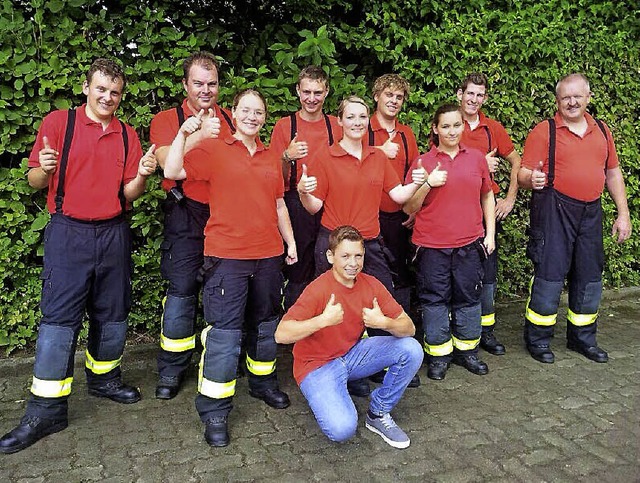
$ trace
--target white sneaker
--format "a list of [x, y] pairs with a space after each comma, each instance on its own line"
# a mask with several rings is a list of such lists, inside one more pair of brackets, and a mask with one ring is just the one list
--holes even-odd
[[367, 429], [381, 436], [386, 443], [395, 448], [403, 449], [409, 447], [410, 443], [410, 440], [406, 433], [400, 428], [397, 425], [389, 413], [387, 413], [378, 418], [371, 418], [367, 413], [365, 425]]

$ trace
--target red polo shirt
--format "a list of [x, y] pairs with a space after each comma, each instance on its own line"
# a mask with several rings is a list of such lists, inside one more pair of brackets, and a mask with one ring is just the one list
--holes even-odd
[[[409, 126], [400, 123], [396, 120], [395, 126], [396, 132], [393, 142], [399, 145], [398, 155], [393, 159], [389, 159], [400, 180], [404, 179], [406, 173], [413, 161], [419, 156], [419, 152], [415, 135]], [[390, 136], [388, 132], [381, 126], [376, 115], [373, 115], [370, 120], [370, 127], [373, 133], [373, 146], [380, 146], [386, 142]], [[387, 193], [383, 193], [381, 201], [380, 210], [389, 213], [400, 211], [403, 207], [397, 204], [389, 197]], [[408, 152], [405, 149], [404, 143], [402, 139], [403, 134], [407, 143]]]
[[[413, 232], [412, 240], [415, 245], [432, 248], [453, 248], [465, 246], [484, 235], [483, 214], [480, 202], [480, 195], [491, 191], [491, 180], [483, 152], [460, 145], [460, 150], [454, 159], [434, 146], [429, 152], [419, 157], [424, 168], [430, 173], [439, 161], [441, 170], [447, 170], [447, 181], [443, 186], [432, 188], [426, 196], [422, 206], [417, 214]], [[416, 160], [412, 169], [418, 165]], [[410, 182], [410, 174], [406, 177]]]
[[400, 316], [403, 310], [386, 289], [375, 277], [362, 273], [358, 275], [353, 287], [349, 288], [335, 280], [332, 270], [328, 270], [308, 285], [295, 303], [284, 316], [283, 320], [305, 321], [322, 313], [332, 294], [335, 294], [335, 303], [341, 304], [344, 312], [343, 320], [340, 324], [324, 328], [307, 337], [296, 342], [293, 349], [294, 362], [293, 367], [294, 377], [299, 385], [307, 374], [336, 358], [345, 355], [360, 339], [364, 330], [361, 310], [365, 307], [373, 308], [373, 299], [377, 298], [378, 303], [384, 315], [394, 319]]
[[[101, 124], [90, 119], [85, 113], [86, 103], [76, 109], [76, 119], [66, 172], [63, 213], [73, 218], [90, 221], [109, 219], [119, 215], [122, 210], [118, 195], [122, 180], [126, 184], [136, 177], [142, 153], [139, 139], [133, 127], [126, 126], [128, 137], [129, 150], [126, 162], [121, 124], [114, 116], [105, 130]], [[58, 110], [47, 115], [42, 122], [29, 158], [28, 168], [39, 167], [39, 151], [44, 148], [42, 137], [47, 136], [50, 147], [60, 152], [57, 162], [61, 162], [68, 111]], [[50, 213], [55, 213], [55, 198], [58, 186], [59, 168], [49, 180], [47, 199], [47, 206]]]
[[[505, 158], [514, 151], [514, 146], [512, 141], [504, 127], [499, 122], [489, 118], [481, 111], [479, 113], [479, 124], [472, 131], [467, 121], [464, 121], [464, 130], [462, 135], [461, 142], [468, 147], [476, 149], [485, 154], [497, 148], [497, 155], [503, 158]], [[495, 194], [500, 193], [500, 188], [493, 180], [493, 190]]]
[[[605, 178], [605, 162], [608, 154], [608, 169], [618, 167], [619, 162], [613, 138], [607, 126], [605, 124], [606, 138], [591, 115], [586, 114], [588, 128], [582, 137], [570, 131], [557, 112], [554, 117], [556, 125], [555, 175], [554, 188], [560, 192], [572, 198], [584, 201], [592, 201], [600, 197], [604, 188]], [[547, 120], [537, 124], [527, 137], [524, 148], [522, 166], [532, 170], [538, 166], [540, 161], [543, 161], [543, 171], [548, 174], [549, 126]]]
[[[307, 142], [308, 146], [308, 155], [302, 158], [296, 160], [297, 172], [297, 182], [299, 182], [302, 172], [302, 164], [307, 164], [309, 158], [313, 156], [321, 148], [329, 145], [329, 135], [324, 115], [320, 120], [311, 122], [302, 119], [299, 111], [295, 113], [296, 120], [297, 140]], [[291, 141], [291, 120], [290, 116], [285, 116], [277, 121], [272, 132], [270, 144], [270, 149], [280, 156], [289, 145]], [[342, 137], [342, 129], [335, 116], [328, 115], [331, 127], [334, 143], [337, 143]], [[285, 189], [289, 190], [289, 179], [285, 179]]]
[[211, 207], [211, 213], [205, 229], [204, 255], [233, 259], [259, 259], [277, 256], [283, 254], [283, 242], [278, 229], [278, 222], [276, 200], [283, 197], [283, 184], [281, 166], [279, 156], [272, 155], [258, 139], [258, 149], [252, 157], [242, 142], [231, 136], [227, 136], [221, 139], [209, 139], [203, 141], [185, 155], [184, 167], [188, 179], [205, 182], [208, 187], [208, 201]]
[[[150, 142], [156, 145], [156, 148], [171, 145], [179, 129], [178, 117], [176, 108], [172, 108], [156, 114], [152, 120], [150, 127]], [[185, 180], [182, 186], [185, 195], [189, 198], [202, 203], [208, 203], [208, 187], [205, 182]], [[224, 137], [232, 134], [231, 128], [225, 118], [221, 113], [222, 108], [214, 104], [214, 110], [220, 119], [221, 129], [219, 137]], [[188, 106], [187, 99], [183, 99], [182, 106], [186, 119], [197, 114], [192, 112]], [[163, 179], [162, 186], [166, 192], [176, 185], [174, 180]], [[231, 113], [225, 109], [226, 114], [231, 118]]]
[[373, 146], [363, 146], [362, 161], [347, 153], [338, 143], [324, 148], [311, 159], [308, 168], [308, 176], [317, 176], [318, 188], [311, 194], [324, 201], [324, 209], [321, 220], [321, 225], [330, 230], [342, 225], [350, 225], [358, 229], [365, 239], [373, 239], [379, 235], [379, 210], [382, 194], [401, 184], [399, 177], [383, 152]]

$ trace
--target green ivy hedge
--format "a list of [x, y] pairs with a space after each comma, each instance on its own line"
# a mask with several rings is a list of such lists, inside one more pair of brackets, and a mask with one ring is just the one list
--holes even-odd
[[[486, 113], [504, 123], [520, 150], [529, 130], [537, 122], [553, 114], [555, 81], [570, 71], [582, 71], [592, 79], [592, 111], [612, 127], [626, 180], [634, 228], [638, 234], [639, 148], [640, 11], [636, 1], [576, 0], [469, 0], [463, 3], [451, 0], [359, 1], [264, 0], [252, 2], [174, 1], [0, 0], [0, 176], [0, 344], [9, 352], [35, 339], [40, 291], [39, 273], [42, 261], [42, 231], [48, 219], [43, 194], [30, 189], [26, 182], [26, 159], [41, 119], [51, 110], [82, 104], [81, 80], [95, 56], [114, 56], [124, 63], [130, 81], [118, 116], [136, 128], [145, 146], [153, 114], [176, 104], [182, 99], [181, 61], [194, 50], [207, 49], [219, 55], [223, 65], [220, 101], [224, 106], [240, 87], [257, 87], [270, 102], [267, 135], [276, 119], [299, 108], [293, 87], [301, 66], [320, 63], [331, 75], [331, 91], [326, 110], [334, 113], [341, 98], [351, 93], [369, 97], [372, 80], [387, 71], [399, 73], [411, 82], [413, 90], [400, 118], [413, 127], [422, 150], [426, 148], [429, 122], [437, 104], [454, 99], [457, 84], [470, 71], [485, 71], [491, 82]], [[163, 284], [159, 274], [162, 193], [157, 179], [151, 180], [146, 194], [135, 203], [132, 224], [135, 236], [134, 304], [130, 319], [132, 325], [144, 331], [158, 332]], [[532, 269], [524, 253], [528, 193], [522, 192], [502, 234], [500, 297], [524, 294]], [[607, 286], [639, 285], [639, 237], [619, 247], [607, 236], [605, 278]], [[611, 226], [615, 211], [611, 200], [605, 196], [606, 228]], [[506, 165], [500, 181], [504, 188], [508, 182]]]

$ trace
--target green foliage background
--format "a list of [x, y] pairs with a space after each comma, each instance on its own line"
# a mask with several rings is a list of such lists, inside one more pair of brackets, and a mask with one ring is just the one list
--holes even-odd
[[[594, 94], [591, 110], [612, 127], [626, 180], [635, 234], [638, 230], [640, 88], [640, 11], [637, 1], [577, 0], [424, 0], [387, 1], [305, 0], [208, 1], [0, 0], [0, 172], [0, 344], [9, 352], [34, 340], [39, 313], [42, 231], [48, 219], [43, 193], [33, 192], [26, 183], [26, 159], [41, 120], [50, 110], [82, 104], [81, 77], [96, 56], [117, 57], [125, 65], [130, 84], [118, 116], [137, 128], [144, 145], [148, 145], [148, 127], [154, 114], [181, 101], [181, 60], [197, 49], [213, 50], [223, 63], [220, 104], [228, 104], [237, 88], [258, 87], [268, 99], [270, 115], [267, 132], [278, 118], [299, 108], [293, 88], [300, 68], [310, 63], [321, 64], [331, 75], [331, 92], [326, 107], [334, 113], [340, 99], [349, 94], [369, 95], [371, 81], [377, 76], [392, 71], [407, 77], [414, 88], [400, 118], [413, 127], [422, 149], [426, 148], [429, 121], [438, 104], [453, 99], [459, 81], [470, 71], [483, 71], [491, 78], [490, 95], [485, 111], [505, 124], [520, 151], [530, 127], [554, 112], [553, 88], [560, 75], [579, 70], [591, 77]], [[161, 213], [158, 202], [164, 197], [156, 178], [149, 183], [147, 193], [136, 203], [133, 218], [135, 237], [134, 305], [129, 322], [139, 329], [158, 332], [164, 286], [159, 274], [159, 246], [161, 239]], [[500, 297], [524, 294], [532, 269], [524, 253], [528, 193], [522, 191], [502, 237]], [[640, 281], [638, 236], [619, 247], [607, 236], [605, 279], [607, 286], [638, 285]], [[616, 216], [613, 203], [605, 196], [606, 230]]]

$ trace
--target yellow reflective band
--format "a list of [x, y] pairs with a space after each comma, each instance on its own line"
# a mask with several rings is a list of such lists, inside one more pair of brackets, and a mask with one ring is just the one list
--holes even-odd
[[52, 398], [67, 396], [70, 395], [73, 378], [72, 376], [63, 380], [44, 380], [33, 377], [31, 389], [31, 393], [39, 397]]
[[201, 332], [201, 340], [203, 348], [200, 360], [198, 375], [198, 392], [203, 395], [216, 399], [220, 399], [233, 396], [235, 393], [236, 380], [224, 383], [220, 383], [208, 380], [204, 376], [204, 365], [206, 350], [206, 341], [207, 335], [212, 326], [208, 326]]
[[495, 325], [495, 313], [491, 313], [493, 314], [489, 314], [481, 316], [481, 325], [484, 326], [491, 326]]
[[189, 337], [181, 339], [171, 339], [161, 334], [160, 340], [161, 348], [169, 352], [184, 352], [195, 348], [195, 342], [196, 338], [195, 334]]
[[527, 306], [525, 314], [526, 319], [535, 325], [544, 326], [550, 326], [555, 325], [557, 317], [557, 313], [549, 315], [542, 315], [538, 314], [531, 309]]
[[105, 374], [119, 366], [121, 362], [122, 357], [112, 361], [96, 361], [90, 354], [87, 349], [85, 353], [86, 358], [85, 367], [95, 374]]
[[252, 359], [247, 355], [246, 358], [246, 367], [252, 374], [260, 376], [268, 375], [274, 372], [276, 368], [276, 360], [264, 362], [260, 361], [256, 361]]
[[471, 340], [463, 340], [453, 337], [453, 344], [455, 348], [463, 351], [475, 349], [478, 345], [480, 341], [480, 338]]
[[586, 326], [595, 323], [599, 313], [591, 314], [577, 314], [569, 309], [567, 315], [567, 320], [572, 324], [578, 326]]
[[215, 399], [220, 399], [230, 397], [235, 394], [236, 380], [224, 383], [220, 383], [208, 380], [203, 377], [199, 377], [198, 388], [198, 392], [203, 395]]
[[451, 339], [446, 342], [440, 345], [428, 345], [425, 340], [424, 346], [424, 350], [428, 355], [435, 356], [443, 356], [451, 354], [453, 350], [453, 343]]

